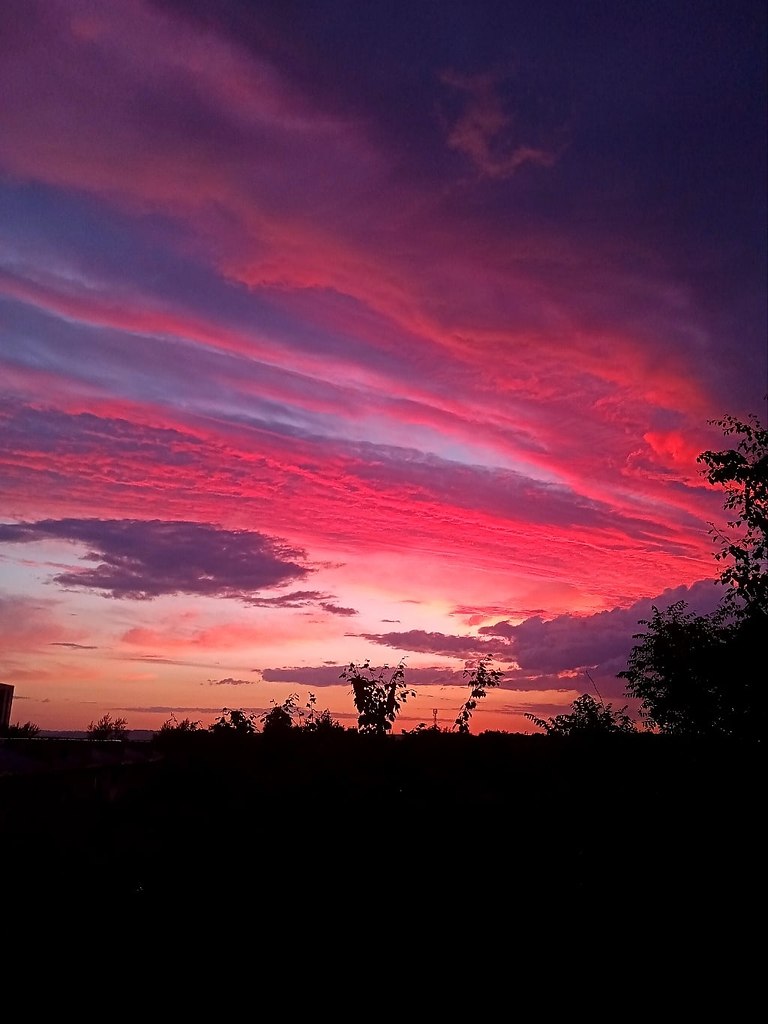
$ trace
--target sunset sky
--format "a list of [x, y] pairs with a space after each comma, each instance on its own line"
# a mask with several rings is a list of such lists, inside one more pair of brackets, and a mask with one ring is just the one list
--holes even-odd
[[349, 661], [406, 666], [406, 679], [419, 691], [396, 725], [451, 724], [466, 695], [465, 663], [489, 653], [506, 675], [473, 716], [472, 730], [537, 731], [524, 714], [560, 714], [584, 691], [623, 706], [625, 665], [640, 618], [680, 597], [706, 612], [721, 595], [708, 524], [723, 521], [722, 496], [703, 482], [697, 454], [730, 445], [710, 419], [766, 413], [766, 6], [763, 0], [595, 2], [267, 0], [3, 0], [0, 17], [0, 680], [16, 687], [12, 721], [33, 721], [45, 730], [82, 729], [107, 711], [135, 729], [156, 729], [172, 714], [210, 724], [226, 706], [262, 713], [294, 692], [354, 725], [352, 695], [339, 674]]

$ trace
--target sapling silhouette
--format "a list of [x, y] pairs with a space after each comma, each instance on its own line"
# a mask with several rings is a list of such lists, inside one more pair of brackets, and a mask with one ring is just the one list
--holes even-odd
[[304, 707], [298, 706], [299, 694], [291, 693], [281, 704], [272, 700], [273, 707], [261, 716], [264, 734], [285, 734], [290, 729], [303, 733], [344, 731], [344, 726], [334, 720], [329, 709], [317, 712], [316, 708], [317, 700], [315, 695], [310, 691]]
[[350, 663], [339, 676], [351, 684], [355, 706], [358, 712], [358, 729], [360, 733], [382, 736], [389, 732], [401, 708], [409, 698], [416, 696], [416, 691], [409, 688], [405, 682], [405, 665], [402, 659], [393, 670], [387, 664], [377, 671], [371, 668], [370, 663], [367, 659], [363, 664]]
[[303, 732], [324, 733], [336, 733], [345, 731], [345, 727], [333, 718], [331, 711], [327, 708], [318, 712], [316, 708], [316, 695], [310, 692], [304, 709], [298, 709], [301, 720], [299, 727]]
[[470, 694], [458, 713], [454, 723], [454, 729], [460, 733], [469, 733], [470, 720], [479, 700], [487, 696], [487, 690], [499, 685], [503, 677], [503, 670], [491, 668], [493, 661], [491, 655], [485, 655], [475, 664], [466, 666], [463, 675], [469, 679]]

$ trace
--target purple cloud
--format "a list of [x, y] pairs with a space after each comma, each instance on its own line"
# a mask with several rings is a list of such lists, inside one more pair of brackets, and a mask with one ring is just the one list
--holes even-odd
[[91, 645], [86, 645], [70, 642], [50, 642], [49, 646], [57, 646], [69, 648], [75, 650], [92, 650], [99, 649], [95, 646]]
[[63, 540], [86, 547], [85, 561], [99, 563], [93, 567], [61, 573], [53, 578], [62, 587], [94, 590], [110, 597], [146, 600], [169, 594], [190, 594], [231, 598], [247, 603], [260, 602], [259, 592], [306, 576], [312, 570], [298, 561], [306, 556], [304, 552], [258, 532], [224, 530], [212, 525], [181, 521], [138, 520], [63, 519], [0, 525], [0, 543], [26, 543], [50, 539]]
[[715, 608], [723, 593], [722, 587], [714, 581], [700, 581], [692, 586], [669, 589], [655, 599], [641, 600], [624, 609], [618, 608], [588, 616], [562, 615], [547, 621], [535, 615], [516, 626], [505, 620], [479, 629], [480, 634], [502, 638], [511, 644], [511, 653], [522, 670], [531, 673], [555, 673], [595, 668], [622, 670], [633, 645], [633, 635], [642, 631], [639, 621], [650, 617], [653, 605], [662, 609], [679, 600], [686, 600], [694, 611], [703, 614]]
[[356, 609], [349, 607], [342, 607], [330, 602], [321, 602], [320, 607], [324, 610], [332, 614], [342, 616], [354, 616], [359, 613]]
[[288, 682], [300, 685], [307, 685], [320, 687], [338, 685], [343, 683], [340, 676], [345, 667], [344, 665], [321, 665], [323, 666], [307, 667], [267, 668], [260, 671], [262, 679], [266, 682]]
[[330, 596], [319, 591], [294, 591], [272, 598], [263, 598], [257, 597], [245, 598], [241, 599], [249, 605], [255, 607], [280, 608], [307, 608]]
[[[350, 663], [346, 664], [275, 668], [266, 668], [260, 671], [264, 682], [281, 682], [318, 687], [344, 685], [346, 680], [341, 679], [341, 674]], [[406, 668], [406, 680], [409, 685], [420, 686], [467, 686], [467, 679], [462, 669], [446, 669], [439, 667], [426, 667], [422, 668]]]
[[218, 680], [210, 679], [208, 681], [209, 685], [222, 686], [226, 685], [229, 686], [233, 686], [252, 685], [259, 681], [254, 679], [248, 680], [229, 677]]
[[471, 635], [457, 636], [415, 629], [409, 631], [374, 634], [365, 633], [357, 635], [374, 643], [397, 649], [457, 658], [473, 658], [487, 654], [499, 657], [507, 657], [512, 653], [509, 643], [505, 640], [488, 640]]

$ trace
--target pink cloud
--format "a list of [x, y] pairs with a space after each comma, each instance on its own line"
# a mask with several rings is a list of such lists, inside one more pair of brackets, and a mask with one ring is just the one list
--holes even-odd
[[143, 623], [131, 627], [121, 633], [119, 638], [122, 645], [143, 651], [138, 655], [129, 654], [124, 650], [118, 651], [115, 657], [139, 657], [151, 661], [179, 664], [194, 664], [200, 667], [210, 667], [208, 663], [185, 659], [179, 656], [186, 650], [192, 659], [203, 657], [208, 650], [213, 654], [230, 651], [247, 651], [250, 658], [253, 649], [276, 644], [295, 645], [306, 637], [307, 629], [305, 621], [289, 616], [272, 615], [268, 618], [251, 615], [247, 609], [241, 618], [228, 617], [225, 621], [209, 621], [192, 599], [190, 611], [166, 613], [148, 625]]
[[[428, 457], [403, 457], [399, 451], [320, 443], [259, 431], [234, 432], [218, 425], [195, 430], [150, 429], [130, 421], [20, 409], [5, 420], [5, 454], [0, 450], [9, 497], [52, 518], [75, 518], [75, 510], [97, 503], [101, 518], [128, 518], [139, 502], [147, 517], [174, 516], [186, 521], [192, 510], [201, 524], [220, 518], [222, 498], [231, 498], [225, 529], [238, 530], [258, 522], [271, 522], [278, 509], [282, 530], [293, 545], [308, 549], [342, 535], [355, 550], [403, 550], [424, 558], [434, 549], [465, 550], [474, 563], [496, 569], [511, 562], [538, 575], [540, 552], [547, 550], [549, 579], [590, 593], [594, 584], [595, 551], [599, 552], [601, 584], [606, 605], [659, 590], [671, 574], [689, 583], [711, 571], [712, 546], [703, 523], [697, 536], [686, 521], [661, 523], [648, 516], [629, 518], [597, 503], [579, 501], [564, 491], [505, 472], [468, 467]], [[633, 575], [627, 578], [626, 563], [632, 557]]]

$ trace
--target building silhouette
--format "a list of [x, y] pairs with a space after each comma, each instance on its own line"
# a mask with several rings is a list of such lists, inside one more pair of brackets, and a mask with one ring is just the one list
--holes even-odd
[[14, 692], [14, 687], [12, 684], [0, 683], [0, 733], [6, 732], [10, 724], [11, 714]]

